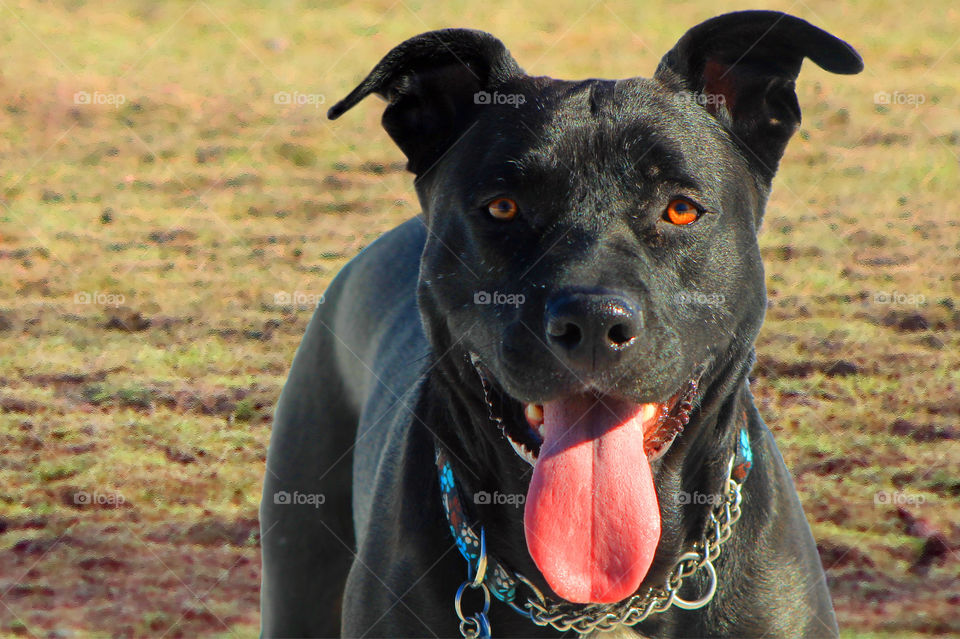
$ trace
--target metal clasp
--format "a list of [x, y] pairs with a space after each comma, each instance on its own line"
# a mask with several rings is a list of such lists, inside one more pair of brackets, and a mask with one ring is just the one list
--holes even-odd
[[[455, 597], [455, 611], [460, 621], [460, 631], [464, 639], [489, 639], [492, 633], [488, 617], [489, 609], [491, 601], [490, 592], [484, 581], [487, 565], [485, 530], [481, 527], [480, 536], [480, 553], [477, 564], [476, 574], [472, 574], [472, 566], [468, 565], [468, 579], [460, 584]], [[462, 597], [467, 588], [474, 590], [478, 589], [483, 593], [484, 601], [482, 610], [471, 615], [465, 616], [462, 609]]]
[[710, 581], [707, 591], [701, 598], [693, 601], [684, 600], [677, 594], [673, 592], [672, 604], [677, 607], [686, 610], [695, 610], [703, 607], [711, 601], [715, 594], [717, 586], [717, 576], [715, 568], [710, 559], [706, 556], [699, 566], [706, 569]]

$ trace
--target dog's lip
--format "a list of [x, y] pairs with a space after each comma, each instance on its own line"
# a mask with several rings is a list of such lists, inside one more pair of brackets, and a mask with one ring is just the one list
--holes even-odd
[[[671, 447], [685, 425], [688, 411], [697, 387], [699, 375], [695, 373], [681, 389], [664, 402], [647, 402], [656, 405], [660, 413], [660, 419], [658, 425], [649, 438], [644, 437], [644, 441], [648, 462], [652, 463], [662, 458]], [[526, 433], [513, 433], [506, 423], [501, 424], [501, 433], [511, 446], [516, 454], [530, 465], [535, 466], [543, 439], [542, 435], [543, 419], [543, 402], [524, 402], [511, 397], [510, 400], [520, 404], [528, 428]], [[489, 384], [492, 378], [487, 368], [477, 354], [470, 352], [470, 360], [479, 375]], [[605, 397], [616, 397], [610, 394], [592, 391], [601, 401]]]
[[[644, 444], [647, 449], [647, 459], [651, 463], [663, 457], [676, 439], [681, 431], [675, 430], [669, 433], [665, 433], [663, 437], [657, 438], [662, 427], [658, 426], [657, 432], [652, 432], [649, 445], [646, 437]], [[541, 444], [543, 435], [543, 404], [523, 403], [524, 415], [530, 428], [539, 435]], [[503, 429], [503, 434], [518, 455], [533, 466], [538, 456], [539, 451], [530, 451], [527, 446], [511, 437], [507, 429]], [[656, 405], [661, 414], [661, 422], [675, 409], [680, 397], [680, 393], [676, 393], [668, 402]]]

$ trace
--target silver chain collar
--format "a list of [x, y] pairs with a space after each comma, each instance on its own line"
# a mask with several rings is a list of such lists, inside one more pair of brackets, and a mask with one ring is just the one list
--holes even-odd
[[[732, 478], [735, 452], [727, 466], [725, 490], [721, 501], [711, 508], [702, 538], [691, 549], [680, 556], [662, 586], [650, 588], [646, 591], [614, 604], [596, 604], [581, 606], [575, 604], [550, 602], [538, 588], [522, 575], [514, 573], [517, 581], [527, 586], [534, 596], [520, 606], [514, 601], [509, 603], [510, 607], [540, 627], [550, 626], [561, 632], [573, 630], [582, 636], [598, 631], [610, 630], [620, 625], [633, 626], [647, 619], [650, 615], [664, 612], [673, 606], [686, 610], [695, 610], [706, 606], [714, 597], [717, 587], [717, 575], [714, 563], [720, 555], [721, 545], [730, 538], [733, 526], [741, 517], [742, 484]], [[487, 617], [490, 601], [490, 592], [484, 581], [487, 560], [485, 538], [481, 544], [480, 568], [472, 580], [462, 583], [455, 597], [455, 608], [460, 621], [461, 634], [468, 639], [490, 636], [490, 627]], [[709, 581], [706, 592], [698, 599], [691, 601], [683, 599], [677, 594], [687, 579], [702, 569], [706, 571]], [[480, 589], [484, 597], [483, 610], [467, 617], [462, 613], [461, 600], [466, 588]], [[502, 431], [504, 427], [502, 418], [496, 415], [489, 393], [488, 383], [478, 369], [490, 418]]]
[[[662, 586], [651, 589], [616, 604], [592, 606], [579, 612], [568, 610], [565, 604], [547, 605], [541, 593], [538, 601], [529, 600], [525, 606], [529, 611], [530, 619], [536, 624], [542, 626], [549, 625], [560, 631], [574, 630], [582, 636], [597, 630], [609, 630], [619, 625], [633, 626], [654, 614], [663, 612], [673, 606], [686, 610], [694, 610], [706, 606], [716, 594], [717, 576], [714, 563], [721, 553], [721, 545], [732, 535], [732, 527], [741, 516], [741, 485], [731, 478], [733, 456], [727, 474], [726, 488], [722, 502], [714, 506], [708, 514], [708, 521], [703, 537], [679, 558]], [[699, 599], [692, 601], [682, 599], [678, 593], [687, 579], [702, 569], [706, 571], [709, 581], [706, 591]]]
[[[717, 575], [714, 563], [721, 554], [721, 545], [730, 538], [733, 526], [741, 516], [741, 484], [732, 478], [734, 455], [728, 465], [726, 487], [722, 501], [711, 509], [703, 536], [691, 549], [680, 556], [662, 586], [655, 587], [615, 604], [598, 604], [579, 606], [575, 604], [550, 602], [538, 588], [522, 575], [514, 573], [517, 580], [527, 586], [533, 595], [521, 606], [514, 602], [508, 603], [514, 610], [527, 617], [538, 626], [551, 626], [562, 633], [573, 630], [582, 636], [598, 631], [610, 630], [620, 625], [633, 626], [647, 619], [650, 615], [663, 612], [674, 606], [686, 610], [695, 610], [706, 606], [714, 597], [717, 587]], [[455, 600], [456, 611], [461, 621], [461, 632], [465, 638], [489, 637], [490, 628], [486, 616], [490, 601], [490, 593], [484, 581], [486, 561], [486, 541], [481, 546], [480, 569], [472, 581], [464, 582], [458, 591]], [[685, 580], [702, 569], [706, 571], [709, 581], [706, 591], [700, 598], [692, 601], [683, 599], [678, 594]], [[464, 616], [461, 607], [461, 599], [467, 587], [482, 590], [485, 603], [482, 611], [473, 616]]]

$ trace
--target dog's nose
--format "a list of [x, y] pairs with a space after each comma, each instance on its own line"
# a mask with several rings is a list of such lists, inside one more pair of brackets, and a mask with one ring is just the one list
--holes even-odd
[[594, 290], [590, 291], [569, 291], [552, 296], [547, 302], [545, 312], [545, 325], [546, 341], [554, 352], [573, 368], [585, 371], [592, 371], [615, 363], [636, 342], [642, 326], [642, 314], [626, 297], [611, 291]]

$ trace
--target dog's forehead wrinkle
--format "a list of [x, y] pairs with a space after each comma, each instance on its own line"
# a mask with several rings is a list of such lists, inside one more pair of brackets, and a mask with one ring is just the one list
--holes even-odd
[[[473, 167], [491, 183], [506, 185], [513, 178], [519, 183], [542, 183], [550, 185], [553, 195], [573, 178], [590, 187], [600, 188], [616, 181], [629, 184], [671, 179], [680, 184], [696, 184], [695, 174], [716, 177], [717, 153], [709, 148], [715, 133], [704, 133], [697, 120], [672, 111], [665, 118], [664, 109], [676, 110], [660, 84], [644, 79], [631, 79], [626, 81], [591, 80], [578, 83], [554, 82], [533, 103], [549, 104], [552, 108], [547, 114], [535, 109], [516, 110], [477, 130], [471, 136], [483, 150], [480, 163], [473, 158]], [[597, 104], [608, 99], [614, 108], [598, 109]]]
[[682, 129], [664, 131], [657, 123], [638, 120], [624, 122], [606, 118], [596, 122], [586, 122], [574, 117], [555, 117], [546, 123], [536, 145], [515, 161], [525, 179], [536, 179], [554, 173], [558, 183], [595, 191], [619, 184], [621, 190], [643, 189], [644, 183], [671, 182], [685, 189], [718, 191], [723, 181], [717, 176], [720, 162], [705, 144], [693, 139]]
[[595, 115], [607, 107], [613, 102], [615, 98], [617, 82], [613, 80], [595, 80], [591, 82], [589, 93], [589, 102], [591, 114]]

